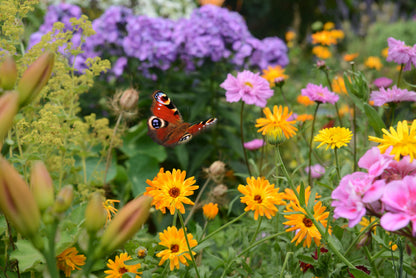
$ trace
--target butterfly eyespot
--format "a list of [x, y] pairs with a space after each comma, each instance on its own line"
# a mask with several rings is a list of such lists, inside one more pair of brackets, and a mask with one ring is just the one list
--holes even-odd
[[148, 123], [149, 127], [152, 127], [154, 129], [159, 129], [168, 125], [169, 124], [165, 121], [155, 116], [153, 116], [149, 118]]
[[160, 103], [167, 106], [171, 104], [170, 98], [164, 93], [160, 91], [156, 93], [154, 97], [156, 101], [157, 100]]
[[180, 144], [188, 142], [190, 139], [191, 141], [192, 135], [190, 134], [186, 134], [184, 135], [179, 139], [178, 144]]

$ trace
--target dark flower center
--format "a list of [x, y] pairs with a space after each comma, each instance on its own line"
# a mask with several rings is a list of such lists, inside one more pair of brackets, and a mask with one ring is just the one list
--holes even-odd
[[119, 267], [119, 273], [122, 274], [129, 272], [128, 271], [125, 267], [121, 267], [120, 269]]
[[310, 228], [313, 224], [312, 220], [306, 217], [303, 219], [303, 221], [304, 225], [309, 228], [309, 226]]
[[262, 203], [262, 199], [260, 195], [255, 195], [254, 197], [254, 201], [255, 201], [260, 204]]
[[171, 249], [172, 253], [177, 253], [179, 250], [179, 245], [175, 244], [171, 245], [170, 251]]
[[174, 187], [169, 190], [169, 195], [174, 198], [178, 197], [180, 193], [180, 189], [176, 187]]

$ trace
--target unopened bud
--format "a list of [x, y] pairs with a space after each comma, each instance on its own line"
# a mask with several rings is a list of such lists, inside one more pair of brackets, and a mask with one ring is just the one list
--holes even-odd
[[70, 206], [72, 202], [73, 198], [73, 189], [72, 185], [65, 185], [60, 191], [57, 196], [54, 204], [53, 209], [55, 213], [61, 213], [67, 210]]
[[124, 111], [129, 111], [133, 110], [138, 107], [137, 106], [139, 98], [139, 93], [135, 90], [131, 88], [123, 92], [121, 96], [119, 101], [121, 109]]
[[149, 212], [151, 205], [152, 198], [147, 196], [142, 196], [131, 201], [124, 206], [113, 219], [108, 226], [103, 235], [101, 239], [99, 247], [99, 251], [103, 253], [107, 253], [119, 247], [123, 244], [138, 231], [148, 218]]
[[103, 207], [104, 197], [98, 192], [94, 192], [91, 196], [86, 208], [85, 213], [85, 226], [86, 230], [90, 233], [94, 233], [101, 229], [104, 225], [105, 224], [107, 215], [104, 206]]
[[7, 219], [12, 223], [16, 230], [24, 236], [31, 238], [37, 233], [40, 225], [40, 212], [35, 200], [28, 186], [13, 166], [8, 163], [6, 159], [0, 156], [0, 207]]
[[32, 192], [40, 210], [43, 211], [54, 204], [54, 191], [53, 182], [46, 167], [42, 161], [36, 161], [33, 165], [31, 172], [30, 183]]
[[216, 183], [220, 183], [223, 179], [226, 170], [225, 167], [225, 163], [221, 161], [214, 161], [210, 166], [207, 171], [210, 178], [212, 178]]
[[24, 73], [18, 84], [17, 89], [19, 93], [19, 105], [25, 105], [35, 98], [46, 84], [49, 79], [51, 75], [54, 63], [54, 54], [50, 52], [46, 52], [30, 65]]
[[316, 63], [316, 67], [319, 69], [326, 70], [328, 69], [326, 65], [326, 62], [323, 60], [318, 60]]
[[142, 258], [146, 257], [147, 253], [148, 255], [148, 250], [144, 247], [142, 246], [138, 246], [140, 247], [136, 248], [135, 253], [136, 253], [138, 258]]
[[266, 133], [266, 140], [269, 144], [274, 145], [279, 145], [286, 141], [287, 139], [283, 132], [283, 130], [279, 127], [274, 127]]
[[9, 92], [0, 97], [0, 141], [4, 141], [3, 140], [7, 134], [13, 123], [14, 116], [15, 116], [18, 110], [18, 99], [19, 97], [17, 93], [13, 92]]
[[17, 76], [17, 69], [16, 64], [14, 60], [11, 56], [7, 56], [5, 60], [0, 66], [0, 87], [4, 90], [12, 90], [14, 87], [16, 82]]

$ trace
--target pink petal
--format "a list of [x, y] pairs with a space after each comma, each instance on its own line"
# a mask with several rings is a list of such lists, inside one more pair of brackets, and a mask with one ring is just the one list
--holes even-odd
[[407, 215], [402, 213], [393, 214], [395, 213], [386, 213], [381, 217], [380, 222], [381, 225], [385, 230], [390, 231], [395, 231], [400, 229], [408, 225], [411, 218]]

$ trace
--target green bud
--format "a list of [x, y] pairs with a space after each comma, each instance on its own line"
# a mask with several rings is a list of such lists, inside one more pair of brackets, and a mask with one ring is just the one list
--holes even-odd
[[0, 66], [0, 87], [4, 90], [12, 90], [14, 87], [16, 82], [17, 76], [17, 69], [16, 64], [14, 60], [11, 56], [7, 56], [5, 60]]
[[7, 134], [13, 123], [14, 116], [15, 116], [18, 110], [18, 101], [19, 95], [15, 92], [9, 92], [0, 97], [0, 141], [4, 141], [3, 140]]
[[100, 193], [96, 192], [91, 195], [91, 196], [86, 208], [85, 213], [85, 226], [88, 232], [90, 233], [94, 233], [101, 229], [104, 225], [106, 221], [107, 214], [105, 209], [103, 205], [104, 199], [104, 198]]
[[269, 130], [266, 134], [265, 138], [268, 143], [272, 145], [279, 145], [286, 141], [287, 139], [285, 135], [284, 134], [282, 129], [278, 127], [274, 127], [273, 129]]
[[73, 186], [71, 185], [65, 185], [60, 191], [57, 196], [53, 207], [53, 211], [56, 213], [61, 213], [66, 211], [71, 205], [73, 198], [74, 195], [73, 190]]
[[54, 191], [53, 182], [46, 167], [42, 161], [36, 161], [33, 166], [31, 172], [31, 176], [30, 183], [32, 192], [40, 210], [43, 211], [54, 204]]
[[21, 106], [25, 105], [35, 98], [46, 84], [49, 79], [50, 78], [54, 63], [54, 54], [50, 52], [46, 52], [30, 65], [24, 73], [18, 84], [17, 89], [19, 93], [19, 103]]
[[28, 186], [13, 166], [9, 164], [5, 158], [0, 157], [0, 207], [6, 217], [12, 224], [18, 232], [31, 239], [38, 231], [40, 224], [40, 212], [35, 200]]

